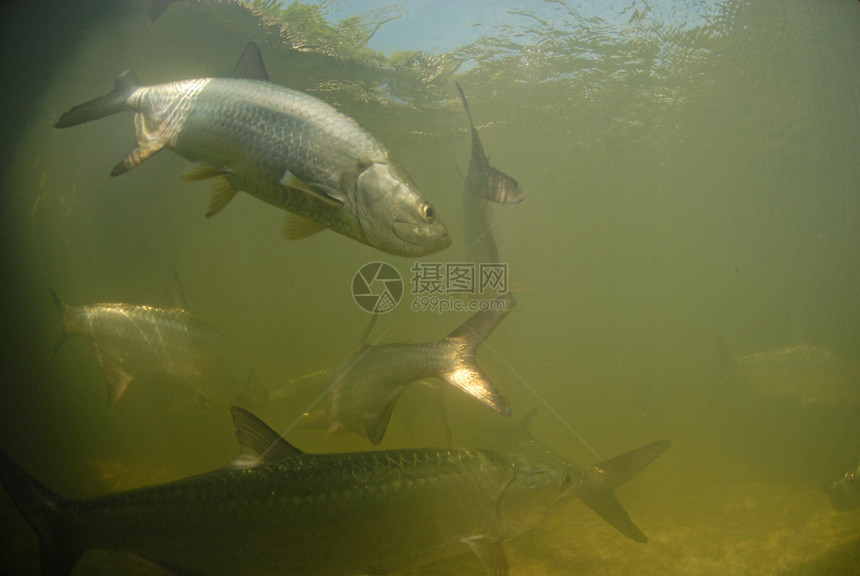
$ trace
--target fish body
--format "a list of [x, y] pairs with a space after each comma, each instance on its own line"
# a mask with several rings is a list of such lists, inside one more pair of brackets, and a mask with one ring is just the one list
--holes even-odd
[[363, 344], [361, 348], [335, 368], [330, 377], [331, 398], [328, 409], [331, 432], [348, 432], [363, 424], [371, 443], [378, 444], [382, 440], [395, 405], [409, 383], [432, 377], [438, 378], [480, 401], [493, 410], [504, 415], [510, 415], [512, 410], [508, 402], [483, 373], [475, 361], [476, 350], [515, 305], [512, 296], [493, 301], [494, 305], [488, 310], [477, 312], [446, 337], [438, 340], [420, 343], [395, 343], [379, 345]]
[[[428, 408], [437, 418], [446, 440], [446, 446], [453, 446], [453, 434], [448, 418], [446, 406], [443, 399], [443, 387], [437, 383], [421, 379], [415, 386], [416, 395], [397, 396], [397, 402], [401, 404], [405, 401], [409, 405], [404, 412], [410, 416], [400, 419], [413, 442], [425, 429], [423, 421], [414, 419], [415, 413]], [[299, 428], [321, 430], [330, 429], [331, 425], [329, 414], [326, 408], [311, 408], [303, 414], [302, 418], [298, 423]], [[297, 395], [297, 391], [294, 386], [292, 390], [279, 389], [275, 395], [270, 393], [270, 399], [274, 400]], [[327, 381], [333, 370], [325, 370], [306, 376], [315, 379], [318, 373], [324, 373]], [[359, 434], [367, 434], [364, 428], [356, 427], [349, 431]], [[295, 384], [307, 377], [300, 377], [291, 381], [287, 384]], [[373, 417], [369, 413], [368, 418]]]
[[807, 343], [803, 343], [734, 356], [727, 354], [721, 342], [722, 373], [718, 391], [736, 385], [744, 386], [761, 397], [790, 399], [805, 405], [818, 405], [838, 408], [848, 406], [860, 406], [860, 365], [837, 354], [833, 350]]
[[492, 231], [492, 226], [488, 220], [488, 202], [507, 204], [519, 203], [523, 199], [523, 195], [516, 180], [491, 166], [473, 122], [467, 100], [461, 86], [456, 84], [469, 120], [471, 135], [471, 152], [464, 185], [463, 204], [466, 250], [467, 261], [482, 263], [499, 263], [498, 251]]
[[860, 463], [856, 468], [845, 473], [834, 479], [825, 489], [829, 496], [833, 505], [837, 510], [844, 511], [852, 510], [860, 508]]
[[230, 405], [259, 406], [267, 402], [267, 393], [257, 380], [249, 365], [228, 339], [212, 327], [183, 308], [173, 307], [168, 308], [120, 303], [105, 303], [76, 306], [65, 305], [53, 294], [62, 317], [63, 333], [57, 347], [69, 337], [82, 336], [91, 343], [107, 381], [108, 403], [112, 405], [119, 401], [129, 386], [138, 381], [167, 384], [184, 395], [199, 400], [201, 404], [214, 403]]
[[503, 542], [533, 527], [548, 511], [572, 496], [579, 496], [626, 535], [643, 542], [647, 541], [612, 494], [612, 489], [643, 468], [667, 448], [669, 442], [657, 442], [610, 461], [592, 466], [576, 466], [544, 450], [538, 459], [520, 454], [466, 449], [423, 449], [331, 454], [302, 454], [246, 410], [232, 409], [243, 454], [232, 466], [183, 480], [85, 500], [65, 500], [31, 479], [5, 452], [0, 451], [0, 479], [23, 517], [31, 524], [39, 537], [42, 574], [69, 574], [81, 552], [93, 548], [131, 552], [180, 573], [219, 575], [298, 575], [379, 574], [473, 550], [491, 576], [508, 575]]
[[283, 234], [297, 240], [327, 228], [393, 255], [420, 256], [438, 251], [451, 244], [446, 228], [406, 174], [378, 140], [353, 120], [317, 98], [269, 82], [258, 47], [251, 43], [239, 61], [233, 78], [202, 78], [142, 87], [131, 71], [118, 77], [113, 92], [75, 107], [62, 115], [56, 126], [63, 129], [123, 111], [133, 111], [138, 146], [112, 170], [112, 176], [125, 173], [164, 148], [196, 163], [185, 173], [186, 180], [216, 179], [208, 216], [216, 214], [228, 204], [239, 190], [289, 212]]

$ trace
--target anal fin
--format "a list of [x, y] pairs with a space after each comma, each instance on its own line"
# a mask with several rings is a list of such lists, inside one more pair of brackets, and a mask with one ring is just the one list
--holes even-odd
[[394, 407], [405, 390], [406, 386], [401, 386], [391, 399], [378, 414], [372, 417], [366, 418], [364, 422], [367, 435], [372, 444], [376, 445], [381, 442], [387, 429]]
[[97, 356], [102, 369], [107, 381], [107, 386], [108, 406], [114, 406], [122, 397], [133, 379], [133, 376], [124, 369], [119, 362], [96, 347]]
[[480, 560], [489, 576], [508, 576], [509, 572], [509, 565], [504, 551], [503, 544], [500, 540], [484, 536], [478, 536], [466, 539], [464, 541]]
[[206, 217], [209, 218], [217, 214], [225, 208], [235, 196], [238, 192], [227, 178], [220, 176], [215, 182], [212, 188], [209, 207], [206, 213]]

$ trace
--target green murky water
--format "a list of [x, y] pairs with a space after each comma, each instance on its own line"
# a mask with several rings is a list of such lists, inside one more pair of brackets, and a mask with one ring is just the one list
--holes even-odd
[[[0, 445], [41, 481], [65, 496], [82, 497], [183, 477], [222, 466], [238, 453], [229, 414], [223, 408], [165, 404], [155, 392], [135, 388], [109, 409], [97, 360], [83, 341], [71, 341], [50, 357], [60, 324], [47, 285], [72, 304], [117, 301], [144, 303], [163, 292], [168, 265], [180, 273], [190, 310], [232, 338], [272, 391], [303, 374], [332, 366], [355, 349], [368, 319], [349, 294], [353, 273], [367, 261], [386, 260], [409, 279], [413, 259], [390, 257], [330, 232], [294, 243], [281, 238], [282, 212], [244, 194], [214, 219], [205, 219], [210, 185], [179, 182], [187, 162], [165, 152], [118, 179], [107, 174], [134, 144], [130, 114], [59, 132], [52, 127], [62, 111], [110, 89], [117, 74], [130, 67], [145, 84], [228, 73], [249, 39], [260, 43], [272, 81], [319, 96], [361, 122], [397, 156], [453, 233], [453, 247], [423, 261], [456, 262], [463, 260], [461, 197], [470, 137], [453, 81], [462, 83], [492, 165], [517, 178], [527, 196], [517, 207], [493, 207], [495, 237], [519, 303], [481, 350], [480, 363], [520, 415], [539, 407], [532, 432], [555, 451], [576, 462], [594, 462], [664, 437], [674, 446], [616, 494], [650, 541], [646, 546], [625, 539], [577, 500], [507, 547], [513, 574], [853, 574], [860, 561], [860, 512], [835, 512], [821, 487], [860, 459], [860, 408], [852, 402], [860, 382], [846, 375], [844, 401], [824, 403], [780, 396], [781, 360], [741, 375], [714, 400], [714, 391], [727, 376], [725, 359], [807, 342], [826, 349], [848, 364], [860, 356], [860, 5], [853, 2], [534, 2], [484, 12], [470, 2], [357, 7], [349, 2], [323, 4], [333, 20], [346, 10], [363, 16], [331, 31], [314, 11], [294, 10], [287, 24], [216, 2], [176, 2], [151, 26], [143, 26], [148, 2], [45, 3], [3, 10], [4, 50], [2, 193], [3, 316]], [[397, 309], [381, 318], [375, 331], [386, 341], [434, 339], [452, 330], [468, 314], [412, 312], [409, 292]], [[37, 540], [3, 493], [0, 559], [4, 573], [37, 573]], [[438, 419], [406, 395], [381, 448], [444, 443]], [[499, 417], [459, 394], [445, 395], [456, 445], [484, 444]], [[288, 438], [307, 451], [368, 450], [366, 439], [295, 429]], [[95, 552], [81, 560], [78, 575], [153, 569], [125, 556]], [[308, 405], [299, 400], [275, 402], [258, 414], [276, 428], [287, 428]], [[466, 554], [407, 574], [484, 574], [478, 560]]]

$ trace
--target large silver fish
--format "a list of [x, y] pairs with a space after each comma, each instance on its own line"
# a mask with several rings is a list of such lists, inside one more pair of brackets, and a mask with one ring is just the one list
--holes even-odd
[[648, 541], [611, 493], [668, 448], [668, 441], [657, 442], [600, 464], [588, 466], [571, 464], [542, 447], [526, 445], [523, 451], [507, 453], [469, 449], [418, 449], [332, 454], [303, 454], [250, 413], [235, 407], [232, 412], [243, 454], [232, 466], [183, 480], [84, 500], [67, 500], [34, 481], [6, 452], [0, 450], [0, 479], [21, 514], [39, 536], [41, 574], [68, 575], [82, 552], [93, 548], [131, 552], [182, 574], [328, 576], [354, 574], [379, 574], [473, 550], [490, 576], [506, 576], [509, 570], [502, 543], [537, 525], [551, 510], [572, 496], [578, 497], [624, 534], [643, 543]]
[[762, 397], [789, 399], [808, 406], [819, 405], [840, 408], [848, 406], [860, 407], [860, 364], [827, 348], [804, 342], [787, 346], [738, 355], [728, 353], [724, 343], [719, 341], [722, 373], [714, 394], [715, 398], [726, 390], [733, 389], [741, 391], [747, 389]]
[[172, 307], [161, 307], [120, 303], [105, 303], [76, 306], [65, 305], [52, 289], [52, 295], [62, 317], [63, 331], [54, 351], [67, 339], [74, 336], [82, 336], [91, 343], [106, 379], [109, 405], [113, 405], [120, 400], [130, 385], [138, 381], [169, 386], [183, 396], [197, 400], [202, 404], [211, 403], [257, 407], [264, 405], [268, 401], [267, 393], [244, 358], [228, 339], [209, 325], [184, 309], [181, 302]]
[[327, 228], [388, 253], [403, 256], [420, 256], [443, 250], [451, 241], [446, 229], [431, 206], [421, 196], [406, 172], [396, 163], [382, 144], [353, 120], [317, 98], [270, 83], [258, 47], [252, 43], [245, 49], [232, 78], [203, 78], [142, 87], [132, 71], [125, 72], [117, 79], [114, 91], [68, 110], [55, 125], [61, 129], [124, 111], [134, 111], [137, 147], [111, 171], [114, 176], [128, 171], [161, 150], [166, 148], [195, 163], [184, 176], [189, 180], [217, 178], [207, 217], [221, 211], [240, 190], [289, 212], [283, 234], [292, 239], [302, 238]]
[[463, 204], [466, 250], [466, 261], [481, 263], [499, 263], [498, 251], [494, 238], [491, 225], [488, 221], [488, 201], [506, 204], [518, 203], [524, 198], [516, 180], [491, 166], [473, 122], [470, 110], [462, 87], [456, 83], [463, 105], [470, 123], [471, 137], [471, 151], [464, 188]]
[[475, 398], [496, 412], [509, 416], [512, 412], [510, 405], [481, 370], [475, 361], [477, 349], [513, 307], [514, 302], [511, 296], [492, 301], [491, 309], [477, 312], [447, 336], [431, 342], [370, 345], [363, 340], [360, 348], [333, 370], [330, 378], [331, 398], [327, 409], [331, 432], [348, 432], [363, 424], [371, 443], [377, 444], [382, 441], [395, 405], [409, 384], [422, 379], [436, 377]]

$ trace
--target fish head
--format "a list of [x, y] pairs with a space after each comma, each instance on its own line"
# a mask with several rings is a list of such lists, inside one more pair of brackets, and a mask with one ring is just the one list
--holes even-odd
[[833, 481], [825, 488], [830, 498], [833, 505], [837, 510], [844, 511], [860, 508], [860, 466], [855, 470], [850, 471], [840, 476]]
[[451, 239], [446, 228], [437, 215], [434, 208], [422, 198], [417, 189], [403, 170], [389, 162], [372, 162], [361, 167], [355, 183], [356, 209], [359, 222], [368, 244], [390, 254], [416, 257], [438, 252], [451, 244]]
[[500, 496], [497, 506], [497, 514], [511, 536], [523, 533], [536, 525], [571, 496], [580, 482], [580, 475], [576, 474], [575, 469], [559, 457], [547, 451], [546, 458], [536, 460], [519, 456], [513, 457], [512, 466], [513, 475]]

